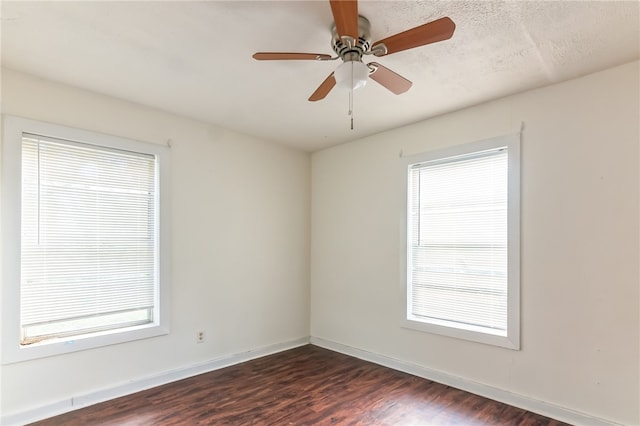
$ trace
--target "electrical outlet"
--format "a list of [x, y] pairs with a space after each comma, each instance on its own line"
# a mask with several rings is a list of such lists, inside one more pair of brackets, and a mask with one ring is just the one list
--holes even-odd
[[205, 340], [205, 332], [203, 331], [198, 331], [197, 334], [196, 339], [197, 343], [203, 343]]

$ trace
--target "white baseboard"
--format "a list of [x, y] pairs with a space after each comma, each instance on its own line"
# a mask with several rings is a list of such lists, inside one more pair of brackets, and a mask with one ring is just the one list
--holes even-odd
[[374, 353], [320, 338], [311, 337], [310, 342], [311, 344], [351, 356], [413, 375], [469, 392], [516, 407], [539, 414], [574, 425], [585, 426], [623, 426], [618, 423], [603, 419], [562, 407], [543, 401], [524, 396], [432, 369]]
[[0, 419], [0, 425], [9, 426], [26, 424], [61, 414], [91, 405], [183, 379], [219, 369], [308, 344], [310, 340], [308, 336], [296, 340], [280, 343], [227, 356], [202, 363], [169, 371], [152, 376], [80, 395], [13, 414], [3, 415]]

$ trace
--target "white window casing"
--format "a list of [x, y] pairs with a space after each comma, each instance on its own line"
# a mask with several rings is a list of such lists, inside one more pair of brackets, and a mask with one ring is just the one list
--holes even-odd
[[406, 209], [403, 230], [402, 276], [404, 305], [402, 323], [407, 328], [519, 350], [520, 260], [520, 134], [512, 134], [402, 158], [402, 170]]
[[2, 360], [5, 364], [166, 334], [169, 329], [169, 149], [165, 146], [146, 143], [5, 115], [3, 125], [2, 170], [3, 294], [2, 329], [3, 333]]

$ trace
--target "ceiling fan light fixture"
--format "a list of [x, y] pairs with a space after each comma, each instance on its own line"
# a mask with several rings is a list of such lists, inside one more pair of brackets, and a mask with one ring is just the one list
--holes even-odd
[[370, 71], [366, 64], [360, 61], [345, 61], [336, 68], [334, 75], [337, 86], [350, 90], [356, 90], [366, 85]]

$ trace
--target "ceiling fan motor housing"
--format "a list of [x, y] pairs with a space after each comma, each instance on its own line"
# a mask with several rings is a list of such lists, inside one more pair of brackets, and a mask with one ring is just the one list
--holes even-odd
[[344, 37], [342, 38], [338, 35], [335, 23], [333, 24], [331, 29], [332, 33], [332, 47], [334, 51], [344, 62], [355, 61], [360, 61], [364, 53], [369, 51], [371, 42], [370, 29], [370, 23], [364, 16], [358, 16], [358, 34], [359, 36], [357, 42], [350, 37]]

